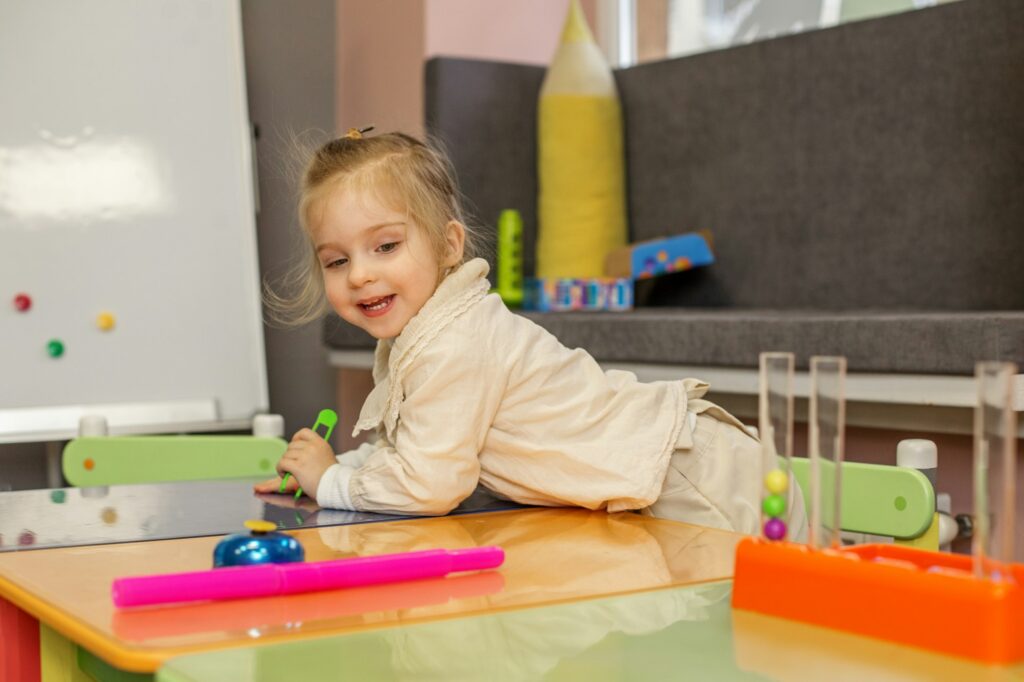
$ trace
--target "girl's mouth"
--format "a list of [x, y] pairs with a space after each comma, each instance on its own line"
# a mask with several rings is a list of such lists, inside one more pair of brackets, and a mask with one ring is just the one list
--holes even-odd
[[393, 305], [395, 295], [389, 295], [364, 303], [359, 303], [358, 306], [364, 314], [369, 317], [377, 317], [383, 315], [390, 310]]

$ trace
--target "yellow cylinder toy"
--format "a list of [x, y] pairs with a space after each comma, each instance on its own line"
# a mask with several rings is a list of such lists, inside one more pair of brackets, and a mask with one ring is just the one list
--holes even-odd
[[571, 0], [560, 43], [541, 88], [538, 118], [538, 205], [539, 227], [537, 254], [537, 276], [542, 277], [600, 277], [606, 253], [627, 243], [622, 117], [619, 100], [611, 70], [594, 40], [577, 0]]

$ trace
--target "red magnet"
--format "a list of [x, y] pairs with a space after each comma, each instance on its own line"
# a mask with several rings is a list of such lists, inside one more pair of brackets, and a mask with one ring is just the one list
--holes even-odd
[[19, 293], [14, 297], [13, 301], [15, 308], [20, 312], [25, 312], [29, 310], [32, 304], [31, 298], [26, 293]]

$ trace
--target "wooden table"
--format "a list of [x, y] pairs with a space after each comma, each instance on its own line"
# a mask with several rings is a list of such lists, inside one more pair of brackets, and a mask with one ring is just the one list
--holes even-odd
[[[732, 576], [734, 548], [741, 536], [630, 513], [609, 514], [578, 509], [525, 509], [510, 511], [297, 530], [293, 533], [305, 547], [308, 561], [442, 547], [447, 548], [498, 545], [506, 550], [506, 561], [501, 570], [395, 585], [230, 602], [213, 602], [117, 611], [110, 600], [110, 586], [115, 577], [208, 569], [218, 536], [0, 554], [0, 596], [117, 670], [150, 673], [171, 657], [214, 650], [288, 642], [411, 623], [533, 607], [726, 579]], [[0, 637], [0, 658], [13, 654]]]
[[[290, 495], [253, 495], [252, 485], [257, 479], [237, 479], [18, 491], [0, 493], [0, 557], [14, 553], [33, 553], [46, 548], [105, 545], [150, 540], [212, 536], [213, 542], [227, 534], [243, 531], [243, 522], [249, 519], [269, 520], [282, 529], [289, 529], [384, 522], [408, 517], [322, 509], [308, 498], [295, 501]], [[0, 681], [34, 682], [66, 679], [65, 667], [77, 670], [75, 646], [56, 631], [3, 598], [0, 591], [0, 647], [7, 652], [0, 657]], [[497, 499], [481, 489], [465, 500], [453, 513], [476, 513], [520, 506]]]

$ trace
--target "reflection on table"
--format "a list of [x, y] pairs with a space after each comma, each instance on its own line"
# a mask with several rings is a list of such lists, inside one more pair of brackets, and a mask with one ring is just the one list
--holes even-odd
[[157, 675], [158, 682], [217, 682], [228, 678], [242, 682], [269, 682], [301, 675], [303, 682], [347, 680], [484, 680], [500, 682], [524, 680], [573, 681], [755, 680], [820, 681], [1020, 680], [1022, 668], [996, 668], [879, 641], [730, 609], [731, 582], [727, 581], [393, 628], [308, 641], [260, 646], [183, 657], [169, 661]]
[[[409, 517], [403, 516], [321, 509], [312, 499], [304, 497], [297, 501], [290, 495], [254, 495], [252, 486], [256, 478], [132, 485], [16, 491], [0, 493], [0, 552], [230, 534], [243, 531], [244, 520], [265, 519], [284, 529], [330, 525], [371, 523]], [[497, 499], [481, 488], [455, 510], [454, 514], [516, 508], [520, 505]]]

